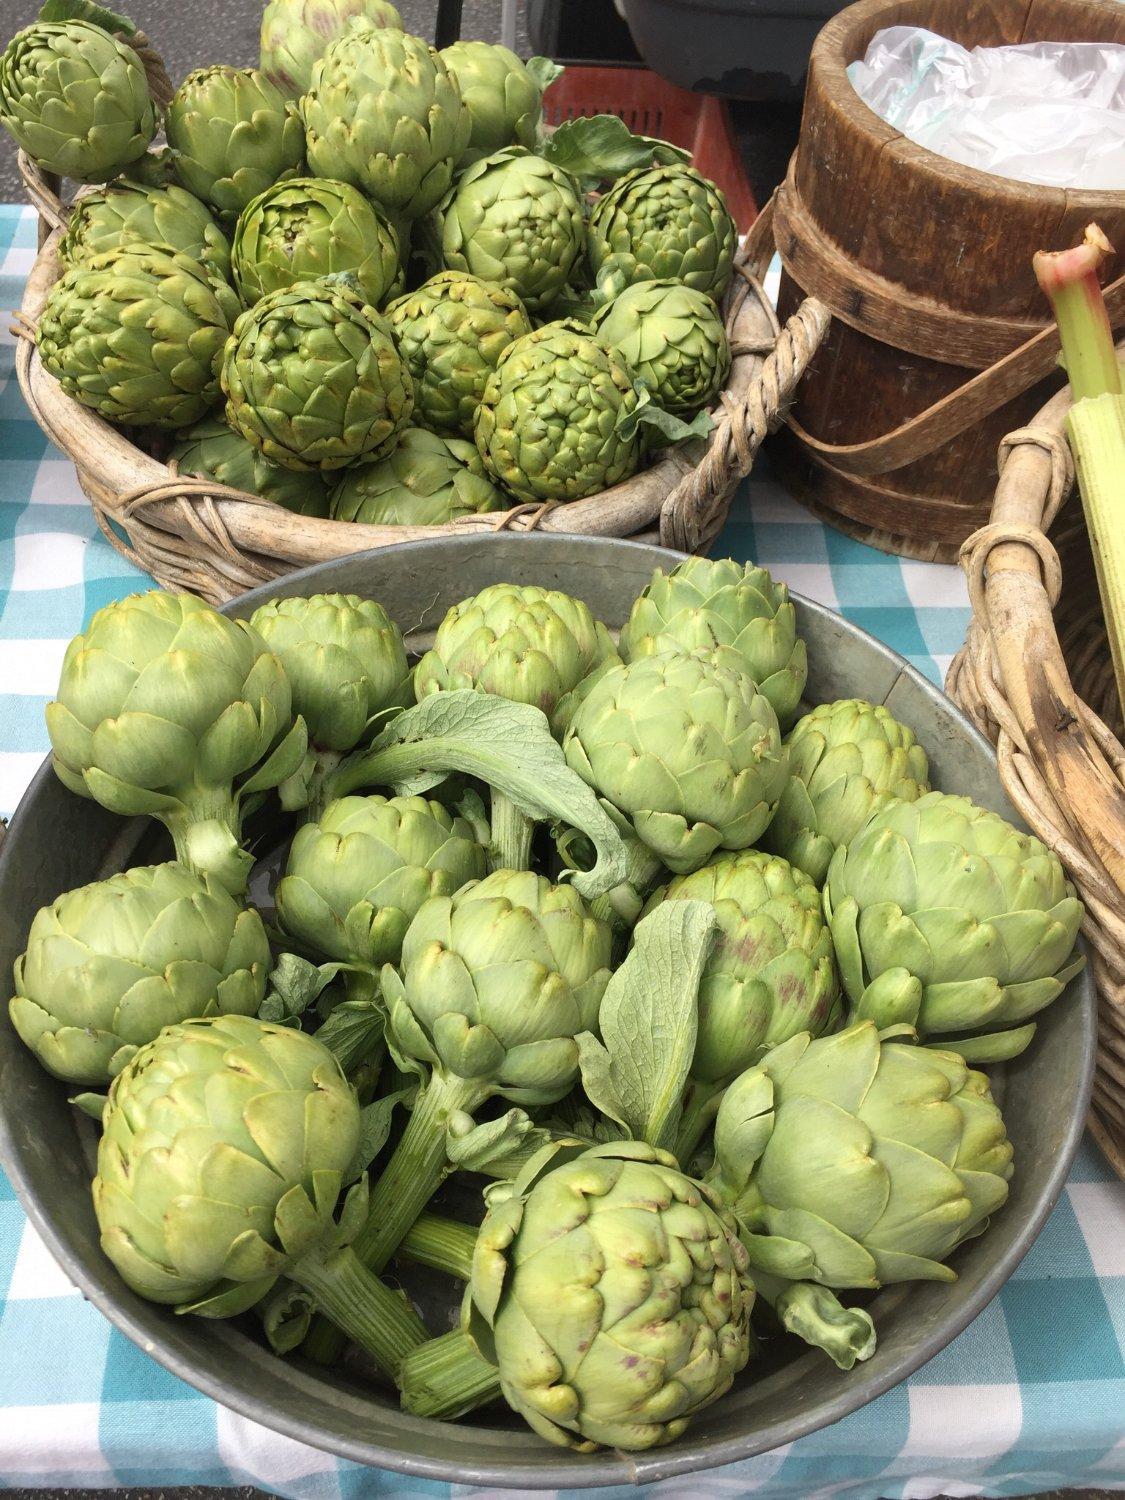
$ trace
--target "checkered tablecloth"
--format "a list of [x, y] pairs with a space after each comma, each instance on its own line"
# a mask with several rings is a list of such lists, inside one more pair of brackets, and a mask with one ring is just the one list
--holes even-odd
[[[678, 1497], [759, 1493], [769, 1497], [910, 1497], [1023, 1494], [1056, 1487], [1125, 1487], [1125, 1192], [1090, 1143], [1085, 1144], [1058, 1206], [1033, 1250], [994, 1302], [951, 1346], [900, 1387], [826, 1431], [746, 1463], [651, 1488]], [[5, 1178], [0, 1173], [0, 1486], [245, 1485], [310, 1499], [473, 1492], [341, 1463], [235, 1416], [168, 1374], [119, 1334], [69, 1285], [27, 1222]], [[106, 601], [147, 584], [99, 535], [70, 464], [48, 445], [24, 408], [12, 370], [11, 342], [0, 346], [0, 813], [10, 814], [47, 747], [42, 710], [53, 690], [66, 641]], [[739, 497], [718, 553], [760, 560], [795, 589], [837, 608], [939, 681], [963, 636], [968, 612], [961, 575], [951, 568], [900, 562], [852, 542], [813, 520], [766, 480], [756, 478]], [[0, 208], [0, 308], [15, 308], [34, 253], [34, 221], [16, 208]]]

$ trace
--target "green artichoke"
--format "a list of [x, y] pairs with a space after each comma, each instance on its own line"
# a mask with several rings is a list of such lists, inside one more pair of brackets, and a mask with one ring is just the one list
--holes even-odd
[[180, 864], [136, 867], [62, 895], [34, 917], [24, 954], [14, 964], [15, 994], [8, 1005], [15, 1030], [50, 1072], [69, 1081], [105, 1086], [143, 1045], [153, 1040], [165, 1025], [214, 1014], [254, 1015], [265, 995], [270, 963], [269, 944], [258, 913], [245, 909], [224, 890]]
[[460, 165], [468, 165], [509, 145], [519, 145], [533, 150], [536, 145], [542, 112], [542, 91], [524, 64], [509, 48], [487, 42], [461, 39], [443, 49], [440, 55], [458, 84], [471, 120], [471, 131], [468, 144], [462, 155]]
[[590, 217], [587, 236], [587, 255], [593, 277], [609, 274], [622, 285], [653, 279], [678, 281], [719, 301], [730, 280], [738, 233], [721, 191], [692, 167], [679, 164], [637, 168], [619, 179], [596, 202]]
[[332, 1221], [335, 1207], [359, 1146], [361, 1117], [354, 1093], [328, 1049], [301, 1031], [244, 1017], [229, 1016], [170, 1026], [135, 1056], [113, 1082], [104, 1115], [93, 1196], [103, 1249], [128, 1285], [142, 1297], [215, 1318], [235, 1315], [256, 1304], [282, 1276], [291, 1278], [311, 1293], [315, 1302], [393, 1374], [407, 1349], [425, 1340], [425, 1329], [403, 1300], [361, 1269], [345, 1245], [365, 1207], [362, 1186], [349, 1193], [339, 1226]]
[[395, 219], [415, 219], [432, 209], [449, 187], [454, 166], [468, 143], [471, 123], [457, 84], [437, 52], [418, 37], [356, 21], [331, 43], [313, 70], [311, 84], [300, 104], [305, 130], [309, 166], [314, 175], [353, 183]]
[[546, 1147], [512, 1183], [499, 1184], [488, 1193], [488, 1209], [476, 1245], [465, 1328], [480, 1353], [498, 1368], [503, 1396], [539, 1435], [556, 1444], [587, 1452], [603, 1445], [630, 1452], [665, 1445], [681, 1435], [694, 1415], [724, 1394], [751, 1356], [750, 1314], [755, 1294], [734, 1223], [705, 1186], [682, 1174], [671, 1154], [631, 1141], [596, 1146], [578, 1155]]
[[436, 525], [451, 522], [464, 516], [501, 511], [507, 507], [507, 499], [487, 477], [476, 445], [419, 428], [404, 428], [396, 446], [388, 456], [377, 462], [348, 470], [332, 494], [332, 514], [337, 520], [386, 525]]
[[850, 843], [872, 814], [894, 800], [913, 801], [930, 790], [927, 756], [911, 730], [893, 717], [886, 708], [862, 700], [850, 699], [819, 705], [797, 722], [788, 738], [790, 774], [776, 814], [764, 838], [767, 846], [807, 873], [822, 887], [836, 847]]
[[301, 473], [280, 467], [266, 460], [255, 446], [217, 417], [207, 417], [180, 436], [169, 454], [179, 473], [208, 479], [272, 501], [297, 514], [325, 518], [329, 513], [329, 493], [325, 481], [318, 473]]
[[62, 260], [69, 265], [89, 262], [92, 258], [130, 242], [165, 246], [201, 262], [217, 279], [226, 280], [230, 272], [230, 246], [207, 206], [175, 183], [153, 189], [130, 179], [122, 179], [77, 198], [58, 249]]
[[747, 674], [699, 653], [649, 656], [606, 671], [575, 711], [563, 744], [567, 762], [588, 784], [629, 818], [639, 839], [676, 873], [699, 869], [717, 849], [743, 849], [756, 841], [770, 822], [787, 777], [787, 761], [774, 710]]
[[634, 417], [644, 393], [626, 362], [576, 322], [558, 322], [542, 327], [507, 346], [486, 385], [475, 424], [476, 442], [488, 469], [499, 482], [522, 501], [569, 501], [595, 494], [632, 476], [641, 459], [643, 443]]
[[313, 68], [330, 43], [347, 31], [353, 18], [360, 17], [380, 27], [402, 31], [402, 18], [390, 0], [268, 0], [262, 16], [260, 44], [260, 66], [263, 73], [285, 96], [296, 99], [310, 87]]
[[409, 420], [413, 406], [412, 384], [384, 319], [345, 286], [328, 282], [300, 282], [267, 295], [239, 316], [225, 350], [221, 374], [228, 422], [272, 461], [292, 469], [308, 471], [336, 469], [387, 453]]
[[238, 300], [232, 289], [189, 256], [132, 241], [69, 268], [51, 288], [39, 320], [36, 340], [43, 365], [67, 394], [115, 423], [180, 429], [200, 419], [213, 407], [219, 394], [219, 370], [226, 342], [238, 313]]
[[164, 127], [175, 157], [177, 174], [184, 187], [213, 206], [225, 220], [234, 220], [255, 197], [280, 180], [298, 175], [303, 167], [304, 139], [299, 117], [280, 91], [259, 71], [216, 65], [192, 72], [177, 89], [168, 108]]
[[992, 1061], [1017, 1055], [1028, 1043], [1035, 1026], [1021, 1025], [1058, 996], [1085, 961], [1074, 949], [1084, 910], [1056, 855], [1041, 843], [965, 797], [930, 791], [913, 801], [894, 800], [878, 811], [848, 845], [839, 845], [829, 867], [824, 897], [842, 978], [855, 1018], [874, 1018], [882, 1029], [899, 1024], [915, 1028], [921, 1038], [938, 1038], [973, 1061]]
[[620, 638], [620, 652], [627, 662], [656, 653], [730, 647], [742, 657], [744, 667], [775, 710], [782, 730], [794, 720], [807, 677], [806, 643], [797, 635], [796, 614], [785, 583], [776, 583], [764, 567], [692, 556], [666, 574], [658, 570], [635, 603]]
[[370, 307], [379, 308], [387, 297], [402, 289], [399, 240], [394, 228], [379, 211], [348, 183], [301, 177], [273, 185], [250, 202], [240, 216], [233, 240], [233, 275], [244, 305], [251, 306], [265, 295], [301, 281], [312, 281], [340, 273], [352, 273], [358, 294]]
[[730, 373], [731, 353], [728, 338], [712, 298], [676, 280], [647, 280], [627, 287], [593, 318], [593, 327], [602, 340], [616, 349], [648, 387], [656, 404], [671, 413], [689, 418], [712, 403]]
[[98, 26], [78, 19], [59, 22], [39, 22], [17, 33], [0, 56], [0, 120], [21, 148], [43, 169], [81, 182], [100, 182], [118, 175], [145, 153], [159, 126], [159, 114], [150, 94], [144, 66], [136, 50]]
[[531, 323], [515, 292], [457, 271], [445, 271], [425, 282], [419, 289], [391, 303], [385, 311], [402, 356], [413, 378], [416, 402], [415, 420], [435, 432], [473, 439], [476, 415], [489, 376], [506, 348], [516, 339], [531, 332]]
[[178, 859], [236, 894], [244, 890], [253, 860], [241, 846], [241, 796], [270, 789], [295, 770], [306, 753], [304, 722], [292, 718], [290, 686], [279, 661], [244, 622], [228, 619], [194, 596], [153, 591], [117, 600], [101, 608], [65, 651], [57, 698], [47, 705], [45, 716], [57, 775], [70, 790], [91, 798], [117, 814], [156, 816], [172, 833]]
[[437, 211], [433, 232], [440, 233], [442, 259], [446, 268], [467, 272], [515, 292], [530, 313], [539, 313], [557, 298], [566, 285], [584, 244], [584, 226], [581, 197], [575, 181], [558, 167], [520, 147], [509, 147], [477, 162], [463, 172]]

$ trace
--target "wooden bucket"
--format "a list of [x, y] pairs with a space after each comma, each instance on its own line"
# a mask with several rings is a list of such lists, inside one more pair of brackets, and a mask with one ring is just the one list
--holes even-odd
[[[961, 166], [910, 142], [862, 103], [845, 74], [880, 28], [915, 23], [969, 46], [1052, 40], [1125, 41], [1125, 5], [1119, 0], [860, 0], [827, 23], [813, 49], [798, 150], [772, 206], [773, 233], [784, 267], [779, 306], [782, 319], [808, 294], [827, 304], [833, 316], [830, 332], [801, 386], [787, 429], [775, 442], [776, 461], [791, 489], [843, 529], [887, 550], [952, 561], [962, 540], [988, 520], [997, 477], [995, 455], [1002, 436], [1026, 423], [1061, 383], [1055, 367], [1058, 345], [1030, 265], [1034, 251], [1076, 243], [1085, 225], [1095, 219], [1120, 251], [1125, 251], [1125, 192], [1066, 190], [1021, 183]], [[1120, 278], [1110, 298], [1116, 327], [1125, 326], [1125, 278]]]

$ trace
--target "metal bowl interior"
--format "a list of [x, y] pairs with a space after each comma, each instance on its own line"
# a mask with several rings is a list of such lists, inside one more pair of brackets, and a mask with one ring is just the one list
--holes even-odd
[[[131, 1295], [100, 1252], [90, 1196], [92, 1126], [66, 1104], [68, 1089], [45, 1074], [0, 1016], [0, 1157], [32, 1221], [72, 1280], [117, 1327], [167, 1368], [224, 1404], [271, 1428], [346, 1458], [424, 1477], [484, 1486], [560, 1489], [652, 1481], [750, 1457], [837, 1421], [896, 1384], [947, 1345], [989, 1303], [1031, 1245], [1058, 1196], [1080, 1137], [1089, 1097], [1095, 1042], [1095, 995], [1087, 970], [1046, 1013], [1026, 1055], [995, 1072], [1018, 1164], [1009, 1199], [986, 1233], [957, 1251], [955, 1284], [926, 1283], [888, 1289], [870, 1300], [880, 1342], [873, 1360], [843, 1375], [824, 1356], [788, 1339], [773, 1340], [766, 1359], [750, 1367], [729, 1395], [699, 1417], [679, 1443], [648, 1454], [572, 1454], [550, 1446], [502, 1413], [445, 1425], [404, 1415], [389, 1392], [266, 1351], [248, 1322], [217, 1323], [180, 1317]], [[495, 581], [512, 581], [558, 587], [583, 598], [616, 628], [654, 569], [676, 559], [658, 548], [621, 541], [532, 535], [426, 541], [324, 563], [247, 594], [226, 608], [245, 617], [267, 598], [324, 591], [356, 592], [378, 598], [419, 648], [449, 605]], [[915, 729], [930, 755], [935, 782], [1014, 818], [998, 780], [992, 751], [948, 699], [894, 653], [828, 610], [798, 599], [799, 626], [809, 645], [809, 701], [856, 695], [882, 702]], [[151, 824], [118, 818], [65, 790], [45, 763], [17, 812], [0, 856], [0, 972], [9, 973], [36, 909], [64, 890], [88, 882], [155, 853]]]

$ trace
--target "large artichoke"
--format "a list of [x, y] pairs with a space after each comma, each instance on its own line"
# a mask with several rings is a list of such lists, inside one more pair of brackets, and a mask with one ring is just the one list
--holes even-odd
[[166, 824], [174, 839], [178, 859], [237, 893], [244, 889], [253, 860], [241, 846], [240, 795], [268, 790], [296, 769], [305, 753], [305, 725], [292, 717], [290, 686], [279, 661], [244, 622], [228, 619], [195, 597], [153, 591], [117, 600], [103, 607], [70, 643], [64, 657], [57, 698], [45, 708], [55, 770], [67, 788], [123, 815], [150, 814]]
[[647, 280], [625, 288], [593, 318], [593, 326], [601, 339], [616, 349], [648, 387], [656, 403], [668, 412], [687, 417], [710, 405], [725, 382], [730, 369], [731, 353], [727, 335], [712, 298], [676, 280]]
[[772, 817], [786, 779], [787, 760], [774, 711], [747, 674], [701, 653], [652, 655], [606, 671], [575, 711], [563, 744], [568, 763], [593, 788], [628, 817], [640, 839], [674, 872], [684, 873], [701, 867], [717, 849], [742, 849], [757, 841]]
[[171, 248], [204, 263], [219, 279], [226, 280], [230, 271], [230, 245], [206, 205], [175, 183], [153, 188], [129, 179], [121, 179], [79, 197], [72, 208], [59, 248], [60, 258], [69, 265], [79, 264], [131, 241]]
[[525, 64], [509, 48], [487, 42], [461, 39], [443, 49], [440, 55], [457, 82], [471, 121], [469, 142], [461, 157], [461, 166], [468, 165], [509, 145], [518, 145], [531, 149], [535, 148], [542, 112], [542, 92]]
[[177, 176], [186, 188], [212, 205], [225, 220], [234, 220], [252, 199], [279, 180], [297, 175], [302, 170], [304, 141], [300, 120], [279, 90], [259, 71], [215, 65], [192, 72], [177, 89], [168, 108], [165, 125], [168, 141], [175, 154]]
[[380, 308], [387, 297], [401, 289], [402, 279], [398, 234], [384, 216], [351, 184], [314, 178], [299, 178], [275, 184], [251, 201], [240, 216], [233, 242], [233, 276], [243, 301], [248, 307], [267, 294], [297, 283], [346, 272], [355, 277], [355, 289], [369, 306]]
[[627, 662], [655, 653], [729, 647], [743, 657], [744, 665], [774, 709], [784, 730], [794, 719], [807, 677], [806, 643], [797, 635], [795, 610], [785, 584], [775, 582], [764, 567], [692, 556], [667, 573], [658, 570], [635, 603], [620, 638], [620, 652]]
[[356, 21], [330, 45], [314, 68], [309, 89], [301, 101], [309, 165], [314, 175], [353, 183], [395, 219], [414, 219], [431, 210], [450, 186], [453, 167], [467, 145], [471, 123], [457, 84], [437, 52], [418, 37]]
[[76, 19], [59, 22], [39, 22], [17, 33], [0, 56], [0, 120], [23, 150], [44, 170], [85, 182], [100, 182], [113, 177], [144, 155], [159, 126], [159, 114], [150, 94], [144, 66], [136, 50], [95, 24]]
[[872, 814], [893, 800], [913, 801], [930, 789], [927, 756], [910, 729], [895, 719], [885, 707], [857, 699], [848, 699], [818, 705], [795, 725], [788, 738], [790, 775], [764, 843], [823, 885], [834, 851], [854, 838]]
[[532, 1160], [516, 1180], [490, 1189], [486, 1216], [478, 1236], [465, 1327], [480, 1353], [498, 1368], [503, 1395], [538, 1434], [554, 1443], [587, 1452], [603, 1444], [629, 1452], [660, 1446], [680, 1437], [693, 1415], [724, 1394], [751, 1354], [750, 1314], [755, 1294], [734, 1223], [707, 1188], [681, 1173], [674, 1158], [639, 1141], [595, 1146], [579, 1155], [547, 1148]]
[[207, 417], [180, 436], [168, 456], [180, 473], [205, 478], [268, 499], [295, 513], [323, 518], [329, 514], [329, 491], [320, 473], [301, 473], [270, 463], [254, 445], [217, 417]]
[[546, 325], [508, 345], [486, 385], [475, 424], [476, 442], [492, 475], [523, 501], [569, 501], [595, 494], [632, 476], [641, 459], [642, 443], [635, 416], [643, 391], [623, 358], [573, 321]]
[[873, 1017], [881, 1027], [912, 1025], [922, 1038], [938, 1038], [976, 1062], [1014, 1056], [1026, 1046], [1035, 1025], [1021, 1025], [1056, 998], [1083, 965], [1083, 955], [1073, 952], [1084, 909], [1054, 852], [965, 797], [930, 791], [914, 801], [893, 801], [876, 813], [848, 845], [836, 848], [823, 892], [843, 981], [855, 1017]]
[[443, 271], [387, 307], [386, 315], [414, 382], [416, 422], [437, 432], [473, 438], [475, 421], [487, 381], [505, 349], [516, 339], [532, 331], [530, 321], [516, 292], [458, 271]]
[[447, 268], [464, 271], [514, 291], [532, 314], [545, 310], [561, 293], [582, 250], [584, 238], [582, 203], [576, 183], [564, 170], [520, 147], [509, 147], [481, 160], [463, 172], [437, 212], [436, 227], [440, 232], [442, 260]]
[[386, 525], [439, 525], [468, 515], [501, 511], [507, 507], [507, 499], [485, 474], [484, 465], [474, 444], [416, 427], [404, 428], [392, 453], [375, 463], [349, 469], [332, 494], [332, 514], [337, 520]]
[[377, 26], [402, 31], [402, 18], [390, 0], [268, 0], [262, 16], [260, 39], [260, 67], [265, 76], [288, 97], [296, 99], [309, 89], [314, 65], [332, 41], [347, 31], [352, 20], [359, 17]]
[[384, 319], [345, 286], [328, 282], [300, 282], [267, 295], [239, 316], [226, 347], [221, 374], [228, 422], [272, 461], [297, 470], [332, 470], [388, 452], [410, 417], [413, 405], [412, 383]]
[[597, 200], [590, 218], [586, 243], [591, 274], [610, 273], [625, 286], [639, 280], [672, 279], [718, 300], [729, 284], [738, 234], [721, 191], [691, 166], [677, 164], [635, 169], [619, 179]]
[[15, 994], [8, 1005], [14, 1028], [50, 1072], [69, 1081], [105, 1086], [143, 1045], [153, 1040], [165, 1025], [214, 1014], [255, 1014], [265, 994], [270, 962], [269, 944], [259, 914], [244, 908], [223, 889], [176, 863], [136, 867], [64, 894], [35, 914], [24, 953], [14, 966]]
[[50, 290], [39, 321], [37, 343], [43, 366], [73, 398], [114, 422], [180, 429], [200, 419], [216, 403], [222, 354], [239, 309], [235, 292], [189, 256], [133, 241], [67, 269]]

